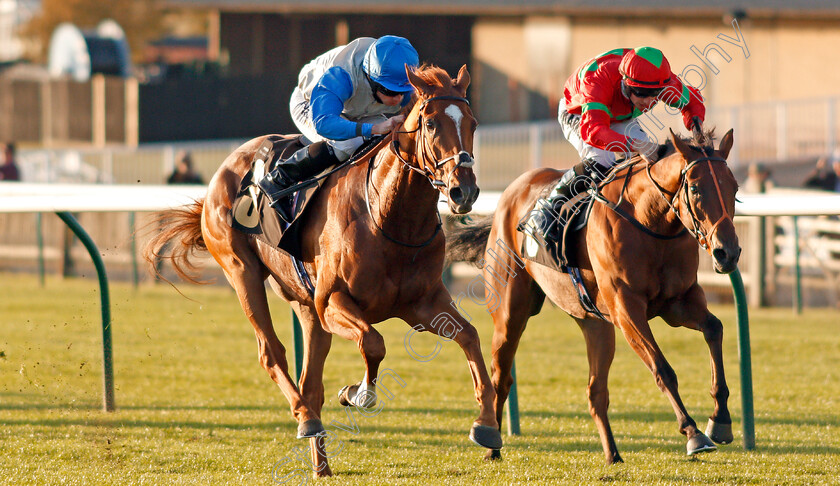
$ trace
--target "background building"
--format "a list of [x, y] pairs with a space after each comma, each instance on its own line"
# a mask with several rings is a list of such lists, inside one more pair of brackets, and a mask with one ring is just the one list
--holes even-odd
[[[483, 0], [415, 1], [241, 0], [168, 0], [168, 5], [211, 10], [210, 52], [228, 62], [231, 74], [294, 73], [313, 56], [357, 36], [404, 35], [416, 45], [422, 60], [431, 61], [453, 73], [466, 62], [473, 76], [471, 96], [482, 124], [552, 118], [565, 81], [575, 68], [594, 55], [617, 47], [660, 46], [671, 61], [673, 70], [700, 87], [710, 105], [726, 105], [840, 95], [840, 70], [825, 69], [832, 47], [840, 44], [840, 7], [835, 0], [807, 0], [796, 2], [744, 0], [641, 0], [624, 5], [610, 1]], [[730, 21], [737, 17], [741, 30], [741, 42]]]

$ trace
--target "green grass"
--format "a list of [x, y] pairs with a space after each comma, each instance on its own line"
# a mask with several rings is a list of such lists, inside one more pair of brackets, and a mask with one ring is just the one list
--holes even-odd
[[[358, 435], [333, 428], [342, 448], [330, 463], [336, 476], [319, 484], [466, 484], [823, 484], [835, 482], [840, 450], [840, 332], [836, 310], [811, 310], [797, 318], [789, 309], [751, 310], [757, 447], [752, 453], [743, 450], [735, 317], [732, 305], [714, 308], [726, 327], [725, 353], [737, 440], [715, 453], [688, 459], [670, 406], [643, 365], [620, 337], [610, 380], [612, 425], [625, 465], [605, 466], [596, 429], [588, 413], [585, 395], [587, 367], [582, 336], [572, 320], [549, 306], [528, 325], [517, 360], [522, 436], [506, 437], [503, 462], [484, 463], [482, 450], [466, 438], [477, 411], [463, 353], [452, 343], [446, 343], [438, 356], [425, 364], [412, 359], [402, 345], [408, 326], [395, 320], [378, 325], [390, 350], [383, 366], [395, 370], [407, 385], [389, 387], [394, 396], [376, 417], [357, 416]], [[88, 280], [48, 280], [44, 289], [32, 276], [0, 274], [0, 483], [9, 484], [271, 484], [272, 467], [307, 442], [294, 440], [295, 425], [282, 394], [258, 365], [253, 332], [229, 288], [180, 286], [195, 302], [185, 299], [165, 285], [134, 288], [117, 282], [111, 286], [117, 413], [101, 412], [101, 344], [97, 284]], [[679, 377], [683, 400], [698, 423], [704, 423], [711, 410], [708, 352], [700, 334], [654, 322], [654, 332]], [[334, 395], [338, 388], [361, 379], [364, 370], [355, 344], [336, 337], [327, 364], [325, 422], [348, 422]], [[283, 343], [292, 343], [288, 307], [275, 296], [272, 301], [277, 330]], [[477, 307], [468, 308], [488, 354], [491, 329], [489, 317]], [[418, 335], [411, 341], [417, 352], [431, 352], [435, 337]], [[284, 474], [305, 466], [294, 459], [277, 470]]]

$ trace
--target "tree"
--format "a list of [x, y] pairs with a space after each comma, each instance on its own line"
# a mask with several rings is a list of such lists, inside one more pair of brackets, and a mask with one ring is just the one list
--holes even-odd
[[117, 22], [125, 32], [132, 58], [136, 62], [142, 61], [143, 48], [150, 41], [159, 37], [163, 29], [163, 9], [160, 0], [41, 0], [41, 12], [31, 19], [22, 30], [22, 35], [33, 48], [33, 52], [27, 52], [27, 56], [36, 61], [45, 62], [51, 36], [57, 26], [64, 22], [71, 22], [83, 30], [95, 28], [98, 23], [109, 18]]

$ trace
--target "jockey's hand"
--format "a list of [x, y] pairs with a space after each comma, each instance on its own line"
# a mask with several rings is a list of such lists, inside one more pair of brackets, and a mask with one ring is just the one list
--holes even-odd
[[396, 115], [372, 126], [372, 134], [383, 134], [391, 132], [395, 128], [401, 125], [405, 119], [405, 115]]

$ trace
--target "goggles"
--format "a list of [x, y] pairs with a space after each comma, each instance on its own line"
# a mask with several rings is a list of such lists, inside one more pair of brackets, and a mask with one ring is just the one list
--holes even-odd
[[645, 88], [632, 86], [628, 86], [629, 91], [636, 96], [640, 98], [657, 97], [662, 92], [664, 88]]

